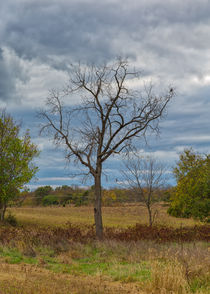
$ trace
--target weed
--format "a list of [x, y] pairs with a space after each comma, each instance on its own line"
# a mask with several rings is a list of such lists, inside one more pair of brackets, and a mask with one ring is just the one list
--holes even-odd
[[[135, 224], [139, 216], [140, 206], [131, 206], [125, 207], [109, 207], [109, 212], [105, 209], [105, 221], [104, 242], [95, 241], [95, 229], [90, 220], [90, 207], [70, 208], [46, 208], [46, 216], [43, 209], [14, 209], [19, 223], [16, 227], [5, 225], [0, 225], [0, 294], [24, 294], [28, 293], [53, 294], [69, 293], [86, 294], [139, 293], [168, 294], [166, 293], [181, 294], [191, 293], [202, 294], [209, 294], [209, 262], [208, 257], [209, 225], [196, 225], [192, 220], [185, 221], [181, 227], [177, 223], [170, 226], [160, 226], [160, 220], [166, 219], [164, 207], [159, 214], [159, 223], [150, 228], [143, 223]], [[173, 217], [169, 217], [167, 223], [172, 224]], [[119, 226], [122, 221], [122, 217], [126, 218], [123, 226]], [[72, 223], [66, 222], [71, 218]]]
[[8, 214], [5, 219], [5, 222], [9, 224], [14, 227], [16, 227], [18, 224], [16, 217], [10, 212], [12, 211], [9, 211]]

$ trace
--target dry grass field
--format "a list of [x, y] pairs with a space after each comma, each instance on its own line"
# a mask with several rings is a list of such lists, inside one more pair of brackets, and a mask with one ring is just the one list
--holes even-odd
[[[147, 227], [147, 211], [143, 207], [135, 205], [128, 205], [120, 207], [104, 207], [103, 212], [105, 228], [105, 238], [102, 243], [94, 239], [93, 212], [91, 207], [13, 208], [9, 210], [17, 217], [18, 226], [0, 225], [0, 294], [69, 294], [84, 294], [89, 293], [98, 294], [127, 293], [134, 294], [139, 293], [152, 294], [186, 294], [190, 293], [201, 294], [210, 293], [210, 262], [209, 258], [210, 248], [208, 243], [209, 237], [209, 226], [204, 226], [194, 220], [178, 219], [168, 216], [166, 212], [167, 208], [161, 205], [157, 206], [159, 213], [153, 230]], [[197, 230], [196, 235], [193, 230]]]
[[[88, 206], [76, 207], [69, 206], [65, 207], [36, 207], [32, 208], [28, 207], [20, 208], [15, 208], [9, 209], [17, 218], [20, 223], [25, 224], [38, 224], [42, 226], [44, 225], [57, 226], [63, 225], [67, 222], [89, 224], [93, 224], [93, 208]], [[143, 206], [131, 204], [128, 204], [123, 206], [109, 207], [103, 207], [103, 217], [104, 225], [110, 227], [126, 227], [134, 225], [137, 223], [144, 224], [148, 224], [148, 217], [146, 208]], [[199, 221], [196, 221], [192, 219], [175, 218], [167, 214], [167, 208], [160, 204], [158, 204], [153, 208], [158, 211], [158, 213], [155, 224], [161, 225], [165, 225], [174, 227], [199, 225]]]

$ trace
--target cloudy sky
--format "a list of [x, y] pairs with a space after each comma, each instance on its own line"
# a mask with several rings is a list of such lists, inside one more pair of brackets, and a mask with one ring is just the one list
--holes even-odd
[[[176, 90], [176, 95], [169, 107], [167, 117], [161, 124], [161, 134], [159, 138], [154, 137], [149, 138], [147, 147], [143, 144], [139, 147], [142, 153], [152, 153], [170, 167], [174, 165], [179, 153], [186, 147], [192, 147], [197, 151], [203, 153], [210, 153], [210, 0], [170, 0], [166, 1], [158, 0], [106, 0], [102, 1], [90, 0], [8, 0], [0, 2], [0, 108], [5, 108], [18, 120], [22, 120], [23, 129], [30, 128], [33, 140], [39, 147], [42, 152], [40, 156], [36, 161], [40, 169], [36, 181], [31, 182], [31, 187], [46, 185], [80, 184], [80, 178], [71, 178], [67, 169], [62, 151], [56, 150], [48, 138], [39, 136], [39, 121], [36, 116], [37, 108], [42, 107], [50, 89], [62, 87], [68, 79], [68, 64], [76, 62], [101, 64], [105, 62], [111, 62], [118, 56], [126, 58], [142, 72], [145, 81], [151, 81], [161, 89], [165, 89], [169, 85], [173, 85]], [[103, 186], [114, 186], [119, 173], [121, 159], [116, 157], [105, 164], [106, 177], [103, 181]]]

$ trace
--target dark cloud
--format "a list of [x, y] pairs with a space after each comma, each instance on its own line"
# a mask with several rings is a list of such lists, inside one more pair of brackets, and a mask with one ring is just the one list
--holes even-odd
[[7, 101], [13, 99], [15, 94], [15, 87], [14, 78], [11, 74], [10, 70], [6, 64], [5, 63], [4, 57], [3, 55], [3, 51], [0, 47], [0, 100], [5, 101]]
[[[135, 1], [122, 3], [119, 1], [9, 1], [11, 11], [6, 19], [6, 23], [4, 31], [2, 35], [4, 44], [13, 48], [21, 56], [29, 58], [39, 57], [44, 59], [49, 55], [55, 55], [68, 56], [74, 60], [93, 61], [112, 58], [118, 54], [125, 54], [136, 55], [135, 48], [132, 48], [133, 43], [140, 43], [137, 48], [141, 50], [151, 50], [151, 53], [166, 57], [176, 51], [179, 59], [179, 54], [183, 54], [181, 47], [177, 53], [177, 44], [182, 47], [193, 48], [201, 47], [205, 48], [210, 38], [206, 38], [207, 31], [202, 25], [209, 24], [210, 5], [206, 5], [206, 1], [201, 1], [192, 5], [192, 1], [168, 1], [167, 3], [162, 1]], [[4, 9], [8, 12], [8, 7]], [[198, 22], [200, 27], [199, 31]]]
[[4, 33], [4, 40], [7, 45], [13, 48], [21, 56], [32, 58], [36, 56], [40, 58], [53, 54], [72, 56], [73, 58], [87, 60], [93, 60], [93, 52], [100, 52], [100, 56], [104, 57], [112, 55], [111, 50], [110, 41], [111, 19], [116, 19], [115, 13], [112, 13], [112, 7], [105, 4], [97, 4], [97, 2], [92, 5], [88, 3], [72, 2], [46, 1], [37, 3], [37, 1], [31, 1], [19, 6], [19, 8], [7, 24]]
[[5, 48], [0, 48], [0, 100], [6, 102], [18, 100], [20, 98], [16, 90], [18, 81], [19, 82], [23, 83], [27, 82], [28, 78], [26, 72], [24, 68], [21, 64], [21, 62], [14, 52]]
[[58, 69], [66, 69], [66, 63], [80, 60], [84, 62], [101, 62], [112, 59], [118, 55], [128, 56], [138, 61], [143, 70], [151, 74], [155, 71], [157, 75], [168, 76], [172, 79], [179, 77], [183, 78], [188, 74], [204, 75], [207, 70], [205, 64], [205, 56], [210, 44], [210, 34], [209, 25], [210, 6], [206, 0], [197, 2], [176, 0], [177, 1], [134, 1], [67, 1], [55, 1], [47, 0], [43, 1], [9, 0], [7, 4], [3, 4], [1, 19], [4, 24], [0, 39], [1, 43], [13, 49], [20, 57], [30, 59], [36, 58]]
[[[33, 127], [36, 123], [36, 119], [32, 116], [33, 108], [41, 103], [46, 94], [47, 90], [65, 82], [68, 63], [77, 61], [101, 63], [111, 60], [120, 55], [129, 57], [136, 66], [141, 68], [143, 78], [156, 81], [161, 89], [171, 82], [177, 89], [177, 95], [169, 108], [167, 120], [161, 123], [161, 137], [157, 140], [152, 137], [148, 139], [149, 143], [148, 150], [153, 151], [157, 150], [162, 157], [168, 157], [174, 160], [176, 152], [187, 146], [192, 146], [200, 150], [209, 148], [210, 122], [209, 116], [210, 102], [209, 94], [210, 90], [210, 4], [208, 0], [193, 1], [189, 0], [172, 0], [168, 1], [156, 0], [134, 0], [130, 1], [110, 0], [103, 1], [87, 0], [9, 0], [0, 2], [0, 100], [6, 103], [17, 100], [22, 108], [21, 115], [17, 105], [12, 110], [13, 114], [19, 115], [23, 118], [25, 126], [31, 128], [35, 138], [38, 134]], [[48, 153], [48, 146], [44, 145], [44, 156], [40, 158], [44, 163]], [[117, 169], [112, 165], [108, 163], [106, 168]], [[41, 177], [46, 173], [42, 168]], [[138, 148], [144, 148], [141, 142]], [[26, 114], [26, 108], [31, 109]], [[56, 173], [55, 177], [60, 177]]]

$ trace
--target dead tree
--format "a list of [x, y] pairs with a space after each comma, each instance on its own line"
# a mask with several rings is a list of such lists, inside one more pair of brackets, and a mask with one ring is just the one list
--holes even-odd
[[[137, 71], [130, 71], [128, 63], [119, 59], [116, 63], [99, 67], [95, 66], [85, 67], [81, 65], [73, 66], [68, 84], [63, 91], [51, 91], [50, 96], [47, 100], [46, 109], [39, 112], [40, 117], [44, 122], [41, 128], [41, 132], [48, 130], [49, 134], [53, 137], [56, 144], [64, 144], [66, 147], [66, 157], [69, 159], [73, 157], [79, 163], [86, 167], [88, 171], [94, 178], [95, 196], [94, 214], [97, 238], [103, 239], [103, 230], [101, 206], [101, 179], [103, 164], [112, 154], [119, 153], [128, 147], [133, 143], [133, 139], [140, 136], [145, 136], [149, 130], [156, 132], [159, 130], [159, 120], [163, 117], [168, 103], [174, 95], [173, 89], [169, 89], [164, 95], [155, 95], [151, 86], [147, 88], [144, 92], [131, 89], [129, 85], [132, 80], [140, 77]], [[71, 107], [71, 97], [80, 97], [80, 100], [75, 107]]]
[[122, 179], [126, 187], [130, 189], [135, 196], [137, 200], [147, 208], [148, 214], [149, 225], [152, 226], [158, 211], [153, 209], [153, 204], [159, 200], [159, 195], [160, 189], [164, 187], [166, 179], [166, 168], [162, 163], [152, 156], [143, 157], [143, 156], [134, 155], [126, 161], [124, 170], [122, 170]]

